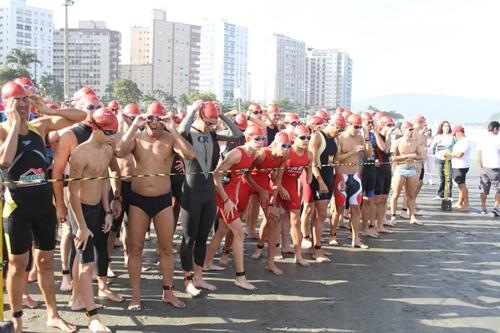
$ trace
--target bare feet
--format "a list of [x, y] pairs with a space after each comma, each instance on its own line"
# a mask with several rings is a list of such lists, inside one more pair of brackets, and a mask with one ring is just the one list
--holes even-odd
[[103, 324], [98, 316], [94, 316], [89, 319], [89, 323], [88, 327], [90, 332], [93, 333], [111, 333], [112, 331], [107, 327]]
[[210, 291], [214, 291], [218, 289], [213, 285], [208, 283], [202, 278], [193, 277], [193, 281], [196, 288], [202, 289]]
[[415, 217], [412, 217], [412, 219], [410, 221], [411, 224], [419, 225], [421, 226], [424, 224]]
[[297, 257], [297, 255], [294, 259], [294, 263], [295, 263], [303, 267], [309, 267], [309, 263], [302, 257]]
[[25, 293], [22, 297], [22, 305], [27, 307], [30, 309], [35, 309], [39, 307], [40, 305], [40, 303], [32, 299], [30, 295], [26, 294]]
[[162, 299], [163, 303], [168, 304], [174, 307], [174, 308], [181, 309], [186, 307], [186, 304], [176, 297], [172, 290], [166, 290], [163, 292], [163, 296]]
[[404, 219], [410, 219], [410, 217], [407, 211], [408, 210], [405, 210], [401, 211], [400, 217]]
[[383, 226], [379, 228], [377, 228], [377, 232], [380, 233], [392, 233], [392, 231], [391, 231], [387, 229], [386, 230]]
[[200, 296], [201, 294], [201, 290], [196, 288], [192, 281], [187, 281], [187, 283], [185, 285], [185, 291], [190, 297], [195, 298]]
[[253, 291], [257, 289], [255, 286], [248, 282], [245, 276], [238, 276], [235, 281], [234, 283], [236, 286], [245, 290]]
[[[71, 310], [74, 311], [80, 311], [86, 309], [86, 307], [84, 303], [80, 300], [76, 300], [71, 299], [68, 304]], [[95, 303], [95, 307], [96, 309], [100, 309], [104, 307], [102, 306], [104, 305]]]
[[352, 243], [351, 246], [352, 248], [367, 249], [369, 249], [369, 246], [359, 241], [360, 242]]
[[325, 255], [325, 254], [322, 249], [315, 249], [314, 248], [312, 257], [319, 263], [324, 263], [332, 261]]
[[98, 297], [105, 298], [106, 298], [112, 301], [120, 303], [124, 301], [124, 298], [121, 296], [114, 293], [108, 288], [107, 287], [103, 289], [99, 288], [98, 293]]
[[258, 245], [254, 252], [251, 256], [251, 259], [253, 259], [257, 260], [261, 258], [263, 251], [263, 245], [261, 248], [260, 245]]
[[330, 236], [329, 243], [329, 245], [336, 246], [340, 246], [340, 243], [337, 241], [336, 236]]
[[227, 268], [225, 267], [219, 266], [215, 264], [211, 263], [207, 265], [206, 264], [203, 268], [203, 271], [208, 271], [206, 272], [213, 271], [223, 271]]
[[70, 292], [72, 289], [71, 280], [71, 276], [68, 274], [63, 274], [62, 277], [62, 279], [60, 287], [60, 291], [63, 292]]
[[224, 267], [227, 267], [229, 260], [229, 252], [225, 251], [224, 251], [219, 260], [219, 264]]
[[390, 221], [385, 223], [386, 225], [391, 226], [396, 226], [397, 224], [397, 220], [395, 214], [393, 217], [392, 215]]
[[142, 309], [140, 297], [132, 297], [131, 301], [130, 301], [127, 309], [134, 312], [141, 311]]
[[268, 263], [265, 265], [265, 269], [268, 271], [269, 271], [278, 276], [282, 276], [283, 275], [283, 271], [278, 268], [273, 261], [272, 263]]
[[64, 332], [71, 333], [76, 332], [76, 328], [75, 326], [68, 323], [58, 316], [56, 317], [48, 318], [47, 321], [47, 326], [50, 327], [57, 328], [62, 331]]
[[371, 238], [378, 238], [378, 235], [376, 231], [372, 229], [365, 229], [362, 233], [362, 235], [364, 235]]

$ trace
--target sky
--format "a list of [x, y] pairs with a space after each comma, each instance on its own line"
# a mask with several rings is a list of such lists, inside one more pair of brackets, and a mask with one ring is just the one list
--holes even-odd
[[[353, 80], [352, 99], [356, 100], [385, 95], [401, 93], [439, 94], [472, 98], [500, 99], [500, 45], [498, 35], [500, 31], [500, 1], [496, 0], [248, 0], [151, 0], [131, 1], [109, 0], [75, 0], [75, 5], [69, 9], [70, 27], [76, 27], [79, 20], [106, 20], [107, 27], [122, 32], [122, 63], [126, 63], [130, 53], [130, 26], [148, 26], [151, 8], [165, 9], [167, 13], [167, 20], [201, 25], [208, 20], [224, 18], [231, 23], [247, 26], [249, 30], [249, 67], [252, 77], [252, 91], [256, 99], [261, 98], [264, 75], [263, 41], [266, 35], [277, 32], [305, 42], [307, 47], [339, 49], [349, 54], [353, 61]], [[28, 4], [54, 10], [54, 26], [61, 29], [64, 25], [64, 13], [63, 0], [27, 0]]]

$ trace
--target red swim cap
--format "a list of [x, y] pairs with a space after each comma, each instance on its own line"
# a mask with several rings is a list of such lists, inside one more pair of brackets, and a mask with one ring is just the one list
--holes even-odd
[[422, 115], [417, 115], [416, 120], [415, 118], [415, 123], [426, 122], [426, 118]]
[[347, 119], [347, 123], [351, 125], [362, 125], [362, 121], [361, 117], [357, 114], [350, 114]]
[[393, 119], [389, 116], [385, 116], [385, 115], [380, 117], [381, 122], [385, 123], [386, 124], [393, 124], [394, 126], [394, 122]]
[[323, 126], [326, 122], [327, 121], [323, 118], [319, 116], [311, 116], [307, 122], [307, 126], [313, 130], [314, 130], [318, 127], [319, 127]]
[[290, 144], [291, 142], [291, 140], [289, 136], [286, 132], [280, 131], [282, 132], [277, 133], [274, 140], [275, 142], [288, 143]]
[[92, 88], [88, 87], [89, 86], [85, 86], [83, 87], [74, 93], [72, 99], [76, 101], [77, 101], [86, 95], [91, 95], [96, 96], [96, 95]]
[[371, 113], [366, 111], [364, 112], [363, 112], [361, 116], [363, 122], [364, 121], [372, 121], [373, 119], [373, 117]]
[[187, 116], [187, 112], [186, 111], [182, 111], [180, 112], [174, 116], [174, 120], [176, 124], [180, 124], [185, 117]]
[[16, 79], [15, 78], [15, 82], [21, 85], [27, 91], [32, 90], [34, 93], [36, 89], [32, 81], [27, 77], [20, 77]]
[[85, 95], [79, 99], [79, 103], [82, 109], [86, 111], [93, 111], [98, 109], [102, 107], [102, 105], [100, 101], [97, 97], [97, 96], [89, 94], [90, 95]]
[[299, 121], [300, 120], [298, 114], [294, 113], [286, 113], [284, 120], [285, 123], [290, 123], [295, 121]]
[[302, 125], [298, 125], [300, 126], [295, 127], [294, 134], [296, 137], [306, 135], [306, 136], [311, 134], [310, 133], [309, 129], [306, 126]]
[[164, 116], [166, 115], [166, 111], [164, 107], [161, 102], [157, 101], [153, 101], [149, 106], [147, 110], [147, 114], [149, 115], [160, 116]]
[[105, 107], [99, 109], [94, 112], [92, 116], [92, 121], [99, 127], [94, 129], [110, 130], [115, 131], [118, 129], [118, 120], [116, 116], [112, 110], [109, 108]]
[[213, 101], [206, 101], [208, 102], [203, 102], [202, 106], [200, 107], [199, 114], [202, 119], [218, 119], [220, 114], [220, 108], [217, 102]]
[[342, 130], [345, 130], [346, 126], [346, 122], [345, 118], [341, 115], [340, 114], [336, 114], [331, 118], [330, 123], [330, 124], [334, 125], [338, 128]]
[[108, 107], [115, 111], [119, 109], [120, 107], [119, 102], [116, 100], [112, 100], [108, 103]]
[[239, 128], [243, 130], [246, 130], [248, 126], [248, 123], [246, 115], [240, 113], [235, 116], [234, 124], [235, 123], [238, 127]]
[[267, 107], [267, 112], [270, 114], [280, 114], [280, 108], [276, 105], [275, 105], [272, 104]]
[[260, 104], [255, 102], [254, 102], [250, 104], [248, 108], [248, 111], [252, 112], [257, 111], [262, 112], [262, 108]]
[[129, 116], [138, 116], [142, 114], [138, 105], [134, 103], [130, 103], [125, 106], [122, 112], [126, 115]]
[[246, 142], [250, 141], [253, 137], [258, 136], [263, 136], [265, 135], [264, 131], [261, 127], [254, 125], [249, 125], [246, 129], [244, 133]]
[[324, 109], [322, 109], [318, 111], [315, 113], [315, 117], [316, 116], [320, 117], [325, 120], [323, 121], [327, 121], [329, 120], [329, 116], [328, 112]]
[[0, 103], [0, 112], [5, 110], [3, 103]]
[[413, 124], [409, 122], [404, 122], [401, 127], [403, 129], [413, 129]]
[[20, 84], [15, 82], [16, 81], [10, 81], [5, 84], [2, 88], [2, 100], [6, 100], [10, 98], [13, 98], [26, 96], [26, 91], [24, 87]]

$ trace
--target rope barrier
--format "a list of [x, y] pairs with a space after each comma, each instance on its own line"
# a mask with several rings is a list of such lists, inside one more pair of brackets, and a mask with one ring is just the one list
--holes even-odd
[[[104, 176], [82, 177], [76, 177], [60, 179], [30, 180], [32, 181], [15, 181], [7, 179], [0, 181], [0, 185], [31, 185], [48, 183], [63, 182], [87, 181], [116, 179], [122, 179], [124, 180], [136, 178], [164, 177], [201, 174], [199, 175], [214, 174], [218, 172], [214, 171], [209, 171], [205, 172], [201, 171], [202, 172], [193, 172], [189, 173], [181, 172], [157, 173], [121, 176]], [[376, 161], [357, 163], [331, 163], [319, 165], [311, 165], [314, 167], [329, 167], [352, 166], [376, 166], [398, 164], [397, 162], [380, 162]], [[259, 172], [270, 172], [279, 170], [283, 168], [258, 168], [250, 169], [246, 168], [246, 169], [219, 171], [219, 173], [224, 174], [233, 172], [238, 173], [242, 173], [256, 170]], [[416, 163], [422, 163], [422, 161], [413, 161]]]

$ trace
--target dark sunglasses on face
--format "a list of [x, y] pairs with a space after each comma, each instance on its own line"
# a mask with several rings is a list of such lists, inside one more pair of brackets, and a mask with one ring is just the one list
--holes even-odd
[[265, 141], [266, 139], [266, 137], [262, 136], [257, 136], [253, 138], [253, 140], [258, 141]]
[[131, 116], [125, 115], [125, 117], [132, 121], [134, 121], [136, 117], [137, 116]]
[[254, 115], [260, 115], [264, 112], [256, 110], [252, 112]]
[[94, 120], [93, 123], [99, 130], [103, 132], [104, 135], [109, 136], [116, 134], [117, 131], [115, 130], [108, 130], [102, 129]]
[[337, 132], [342, 132], [345, 130], [342, 128], [336, 127]]
[[394, 127], [394, 124], [390, 123], [385, 126], [389, 127]]
[[162, 117], [161, 116], [153, 115], [148, 115], [146, 119], [147, 119], [148, 122], [157, 121], [161, 121], [162, 119]]
[[375, 123], [372, 121], [367, 121], [367, 125], [372, 125]]
[[89, 111], [91, 111], [99, 109], [102, 106], [98, 105], [100, 106], [96, 106], [92, 104], [89, 104], [85, 106], [85, 109]]
[[114, 112], [116, 112], [120, 109], [116, 108], [113, 108], [111, 110]]
[[298, 136], [299, 139], [303, 141], [307, 141], [311, 139], [311, 136], [309, 135], [307, 136]]
[[299, 122], [295, 121], [290, 122], [292, 123], [288, 123], [292, 126], [294, 126], [294, 127], [299, 125]]
[[207, 121], [205, 119], [204, 124], [207, 126], [212, 127], [217, 125], [217, 122], [213, 122]]
[[358, 129], [357, 130], [362, 128], [362, 126], [358, 125], [353, 125], [354, 129]]
[[281, 148], [284, 149], [289, 149], [293, 146], [290, 144], [281, 144]]
[[410, 128], [407, 130], [411, 131], [414, 131], [414, 128]]

